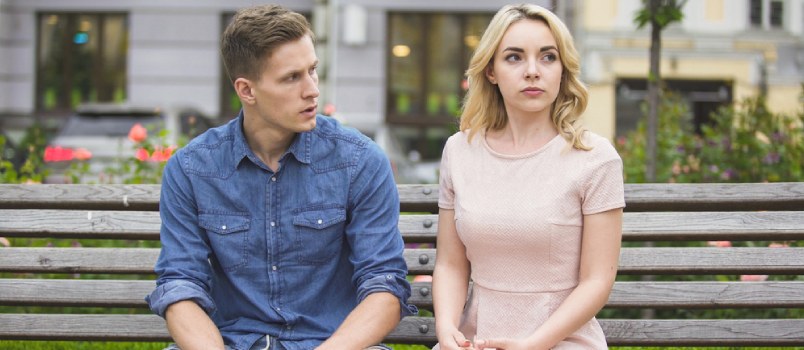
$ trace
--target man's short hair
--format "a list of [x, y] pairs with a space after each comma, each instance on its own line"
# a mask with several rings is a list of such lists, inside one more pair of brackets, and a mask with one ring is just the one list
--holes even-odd
[[277, 5], [264, 5], [241, 9], [235, 15], [223, 34], [221, 42], [221, 51], [227, 74], [232, 82], [241, 77], [252, 80], [258, 80], [263, 70], [264, 58], [269, 57], [280, 45], [300, 39], [306, 35], [314, 40], [314, 36], [309, 23], [304, 16]]

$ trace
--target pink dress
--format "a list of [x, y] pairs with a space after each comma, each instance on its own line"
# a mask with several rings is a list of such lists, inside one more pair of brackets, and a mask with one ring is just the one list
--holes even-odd
[[[523, 338], [533, 333], [564, 300], [578, 284], [583, 215], [593, 214], [625, 206], [621, 158], [608, 140], [590, 132], [584, 135], [584, 145], [594, 147], [589, 151], [573, 150], [560, 134], [534, 152], [522, 155], [506, 155], [495, 152], [486, 144], [484, 133], [477, 133], [469, 143], [465, 132], [458, 132], [446, 142], [441, 163], [439, 208], [454, 209], [457, 232], [466, 249], [467, 257], [471, 264], [471, 279], [475, 283], [461, 317], [460, 329], [468, 339], [499, 337]], [[597, 321], [593, 318], [569, 337], [557, 345], [554, 349], [607, 349], [606, 339]]]

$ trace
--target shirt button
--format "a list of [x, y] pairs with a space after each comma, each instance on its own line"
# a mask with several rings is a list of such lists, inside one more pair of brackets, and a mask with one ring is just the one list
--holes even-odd
[[273, 222], [270, 222], [270, 226], [274, 227], [275, 226], [275, 222], [271, 221]]
[[286, 329], [291, 330], [292, 328], [292, 326], [290, 325], [286, 325]]
[[223, 230], [226, 230], [228, 228], [226, 227], [228, 226], [225, 225], [221, 226], [222, 231]]
[[323, 220], [322, 219], [318, 219], [317, 223], [319, 224], [319, 225], [323, 223]]
[[272, 177], [271, 180], [272, 182], [276, 182], [276, 177]]
[[277, 270], [277, 266], [273, 265], [275, 266], [272, 266], [272, 270], [275, 271]]

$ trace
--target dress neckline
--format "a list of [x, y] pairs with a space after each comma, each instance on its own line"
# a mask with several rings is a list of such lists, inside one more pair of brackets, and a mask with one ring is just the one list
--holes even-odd
[[525, 153], [519, 154], [507, 154], [499, 152], [493, 149], [488, 143], [486, 137], [486, 132], [482, 131], [480, 136], [481, 142], [483, 146], [488, 152], [494, 156], [501, 158], [508, 159], [520, 159], [529, 158], [534, 156], [543, 152], [554, 145], [564, 138], [559, 134], [555, 135], [552, 139], [537, 149], [533, 151]]

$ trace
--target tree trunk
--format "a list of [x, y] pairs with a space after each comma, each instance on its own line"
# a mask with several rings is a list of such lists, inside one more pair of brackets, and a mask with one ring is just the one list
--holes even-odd
[[656, 182], [657, 148], [657, 141], [659, 94], [659, 85], [661, 77], [660, 73], [661, 51], [661, 26], [657, 21], [655, 15], [658, 11], [660, 4], [660, 0], [650, 0], [649, 6], [652, 14], [651, 19], [651, 31], [650, 62], [648, 81], [648, 101], [649, 107], [647, 137], [647, 146], [646, 182], [651, 183]]

